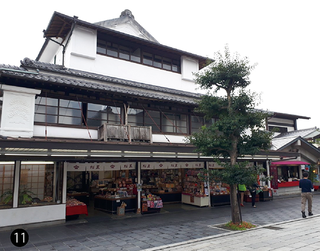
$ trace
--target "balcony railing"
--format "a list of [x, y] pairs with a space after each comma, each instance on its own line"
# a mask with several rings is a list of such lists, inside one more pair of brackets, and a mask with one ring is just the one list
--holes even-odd
[[109, 124], [105, 123], [99, 127], [98, 132], [98, 140], [109, 141], [117, 141], [138, 142], [145, 142], [152, 143], [152, 127], [150, 126], [139, 126], [125, 125]]

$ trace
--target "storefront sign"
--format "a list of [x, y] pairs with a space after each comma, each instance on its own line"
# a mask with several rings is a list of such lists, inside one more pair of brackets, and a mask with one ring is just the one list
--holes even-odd
[[192, 162], [192, 168], [204, 168], [204, 162]]
[[104, 171], [104, 167], [103, 164], [105, 163], [85, 163], [86, 165], [86, 171]]
[[154, 169], [154, 163], [152, 162], [142, 162], [141, 165], [141, 169], [144, 170]]
[[168, 169], [169, 163], [167, 162], [155, 162], [154, 164], [154, 168], [157, 169]]
[[216, 169], [220, 169], [224, 168], [224, 167], [220, 165], [216, 162], [207, 162], [207, 167], [208, 165], [209, 169], [211, 168]]
[[168, 165], [168, 169], [177, 169], [181, 168], [181, 166], [179, 162], [169, 162]]
[[181, 162], [181, 168], [192, 168], [192, 163], [188, 162]]
[[84, 163], [67, 163], [67, 171], [86, 171], [86, 164]]
[[120, 168], [121, 164], [119, 163], [105, 163], [104, 170], [107, 171], [120, 170]]
[[134, 162], [122, 162], [124, 163], [120, 163], [120, 169], [123, 170], [131, 170], [136, 168], [136, 163]]

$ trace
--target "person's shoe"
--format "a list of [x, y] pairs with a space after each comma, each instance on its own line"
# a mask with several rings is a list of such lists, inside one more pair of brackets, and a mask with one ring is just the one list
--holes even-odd
[[254, 208], [256, 208], [256, 205], [253, 205], [255, 206], [251, 206]]
[[311, 216], [314, 214], [311, 212], [309, 212], [308, 215]]
[[244, 207], [244, 204], [241, 203], [240, 206], [243, 207]]
[[302, 211], [302, 218], [306, 218], [307, 217], [305, 213], [305, 212]]

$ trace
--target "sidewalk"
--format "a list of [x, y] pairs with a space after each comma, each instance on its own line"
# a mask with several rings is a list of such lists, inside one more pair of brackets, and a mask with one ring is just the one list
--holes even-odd
[[147, 249], [144, 251], [158, 251], [162, 250], [173, 251], [197, 251], [195, 250], [208, 251], [214, 250], [217, 251], [248, 251], [252, 250], [267, 251], [315, 251], [320, 249], [320, 215], [316, 215], [307, 218], [288, 221], [280, 223], [267, 225], [244, 231], [229, 231], [225, 233], [214, 236], [202, 238], [155, 248]]
[[[308, 244], [311, 249], [316, 244], [319, 248], [320, 232], [320, 193], [315, 193], [313, 203], [313, 216], [306, 219], [301, 219], [300, 197], [278, 198], [271, 201], [257, 202], [257, 208], [252, 208], [250, 203], [245, 203], [245, 207], [241, 208], [243, 220], [259, 226], [252, 230], [231, 232], [216, 226], [226, 223], [231, 220], [231, 211], [230, 206], [207, 207], [201, 208], [189, 205], [179, 204], [166, 205], [160, 213], [146, 215], [128, 214], [124, 217], [99, 212], [93, 217], [81, 216], [79, 220], [69, 221], [64, 224], [48, 226], [26, 228], [30, 238], [28, 244], [21, 250], [36, 251], [42, 250], [69, 251], [73, 250], [110, 251], [169, 250], [270, 250], [297, 250]], [[0, 231], [0, 251], [11, 251], [19, 249], [10, 242], [11, 229], [7, 231]], [[304, 248], [299, 250], [317, 250]], [[287, 247], [293, 247], [293, 249], [287, 249]]]

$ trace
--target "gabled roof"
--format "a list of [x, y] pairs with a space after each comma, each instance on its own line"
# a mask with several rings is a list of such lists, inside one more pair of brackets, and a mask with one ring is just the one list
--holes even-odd
[[308, 148], [309, 148], [308, 152], [314, 151], [312, 152], [316, 153], [319, 157], [320, 155], [320, 149], [316, 147], [305, 139], [301, 137], [297, 137], [291, 136], [292, 137], [274, 138], [272, 141], [272, 145], [271, 150], [283, 150], [289, 146], [294, 144], [300, 141], [300, 142]]
[[28, 82], [25, 87], [29, 87], [30, 81], [45, 85], [59, 86], [73, 88], [94, 92], [116, 95], [120, 97], [129, 97], [148, 100], [154, 100], [166, 102], [180, 103], [195, 106], [197, 101], [201, 96], [200, 94], [146, 84], [137, 82], [98, 74], [72, 69], [66, 68], [60, 65], [56, 65], [32, 60], [26, 58], [21, 61], [21, 67], [4, 65], [0, 65], [0, 81], [4, 84], [12, 84], [14, 79], [19, 79], [18, 83], [21, 85], [24, 80]]
[[123, 40], [129, 42], [137, 43], [150, 48], [156, 50], [160, 53], [170, 53], [176, 55], [183, 56], [187, 56], [199, 60], [199, 68], [201, 69], [207, 65], [208, 60], [213, 60], [208, 58], [184, 51], [160, 44], [160, 43], [135, 36], [104, 27], [100, 25], [87, 22], [80, 20], [77, 16], [72, 17], [62, 14], [58, 12], [54, 12], [46, 30], [44, 30], [44, 37], [47, 38], [42, 47], [36, 59], [39, 60], [41, 56], [48, 44], [48, 39], [53, 38], [57, 39], [58, 38], [62, 39], [62, 41], [66, 40], [68, 35], [72, 30], [75, 25], [78, 25], [92, 29], [102, 33], [108, 36]]
[[97, 22], [94, 24], [107, 28], [122, 32], [129, 34], [152, 41], [156, 43], [159, 43], [156, 39], [137, 22], [134, 17], [131, 11], [127, 9], [121, 13], [121, 14], [119, 18]]

